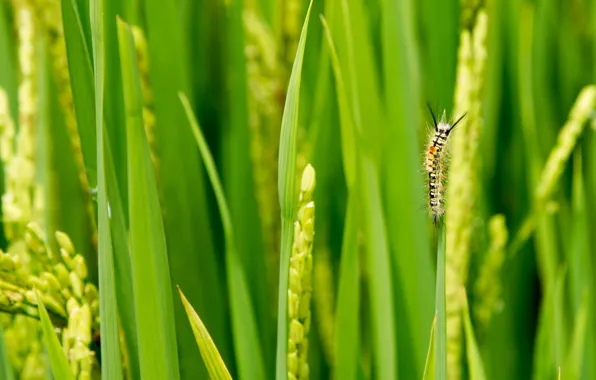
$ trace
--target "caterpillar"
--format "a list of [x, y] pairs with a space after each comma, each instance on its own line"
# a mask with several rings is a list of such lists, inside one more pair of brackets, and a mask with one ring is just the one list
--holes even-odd
[[436, 225], [444, 213], [443, 202], [445, 170], [445, 150], [448, 138], [450, 134], [457, 125], [466, 116], [466, 112], [458, 119], [453, 124], [449, 124], [446, 120], [446, 113], [444, 111], [440, 121], [438, 122], [432, 109], [428, 103], [426, 103], [432, 117], [434, 128], [434, 132], [430, 142], [426, 151], [425, 160], [425, 170], [428, 175], [428, 195], [429, 209], [433, 223]]

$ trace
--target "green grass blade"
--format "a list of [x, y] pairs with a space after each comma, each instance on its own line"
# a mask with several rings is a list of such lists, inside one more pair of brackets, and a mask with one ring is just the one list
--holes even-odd
[[4, 89], [10, 100], [10, 111], [13, 118], [15, 121], [18, 114], [17, 87], [17, 73], [15, 65], [16, 61], [14, 55], [13, 39], [11, 37], [11, 29], [12, 25], [8, 22], [7, 13], [6, 14], [7, 7], [0, 7], [0, 57], [3, 57], [0, 60], [0, 87]]
[[98, 146], [97, 150], [98, 174], [98, 250], [99, 264], [98, 268], [99, 282], [102, 365], [102, 376], [112, 379], [122, 379], [121, 355], [118, 325], [117, 290], [115, 273], [114, 252], [112, 242], [108, 198], [106, 186], [106, 166], [103, 152], [107, 144], [104, 134], [103, 121], [100, 116], [97, 123], [97, 138]]
[[390, 143], [385, 144], [382, 170], [384, 203], [386, 208], [386, 219], [393, 266], [395, 307], [403, 317], [396, 320], [400, 358], [412, 364], [399, 368], [399, 375], [408, 378], [419, 378], [423, 369], [428, 327], [433, 317], [433, 281], [428, 214], [422, 205], [425, 195], [423, 177], [420, 173], [421, 164], [419, 132], [424, 125], [420, 117], [421, 93], [418, 52], [416, 37], [417, 26], [414, 7], [419, 2], [410, 0], [395, 1], [391, 0], [381, 0], [380, 5], [380, 26], [382, 53], [382, 72], [384, 95], [384, 108], [386, 112], [386, 133], [382, 138]]
[[53, 374], [56, 379], [75, 380], [68, 362], [65, 355], [45, 307], [40, 296], [36, 290], [36, 295], [42, 330]]
[[486, 379], [485, 371], [473, 328], [471, 320], [467, 297], [463, 288], [461, 297], [464, 304], [462, 309], [463, 317], [463, 322], [467, 355], [467, 360], [469, 371], [469, 376], [470, 380], [482, 380]]
[[216, 347], [205, 326], [196, 312], [190, 304], [180, 289], [178, 289], [196, 340], [202, 356], [210, 376], [212, 379], [219, 380], [232, 379]]
[[278, 190], [282, 221], [282, 228], [279, 281], [276, 362], [276, 379], [281, 380], [287, 378], [286, 362], [288, 341], [287, 336], [287, 297], [289, 262], [293, 240], [293, 230], [294, 216], [297, 202], [296, 181], [296, 166], [298, 122], [301, 79], [303, 58], [307, 35], [312, 0], [311, 0], [303, 26], [291, 75], [282, 119], [278, 168]]
[[423, 374], [422, 379], [425, 380], [435, 380], [435, 362], [436, 358], [435, 353], [435, 334], [436, 324], [437, 318], [435, 317], [432, 324], [431, 328], [429, 345], [426, 360]]
[[[187, 45], [188, 41], [184, 35], [180, 1], [142, 0], [141, 4], [145, 16], [150, 69], [149, 76], [154, 103], [156, 121], [155, 130], [160, 171], [158, 179], [167, 241], [172, 280], [185, 290], [185, 295], [200, 314], [224, 358], [230, 357], [231, 343], [225, 285], [225, 279], [221, 277], [223, 263], [214, 245], [213, 227], [209, 217], [210, 206], [208, 202], [205, 180], [195, 142], [184, 114], [180, 110], [178, 92], [184, 92], [194, 103], [194, 88], [190, 86], [190, 63]], [[207, 376], [202, 361], [196, 359], [199, 354], [182, 303], [176, 300], [175, 307], [176, 326], [181, 374], [183, 378], [193, 378]], [[202, 62], [191, 63], [208, 65], [209, 59], [201, 57]], [[216, 44], [224, 43], [218, 38]], [[221, 36], [221, 29], [216, 34]]]
[[441, 380], [445, 380], [447, 375], [447, 349], [446, 344], [447, 340], [446, 317], [446, 303], [445, 282], [446, 260], [446, 237], [445, 226], [441, 223], [438, 233], [439, 237], [437, 253], [437, 265], [436, 288], [436, 305], [435, 303], [437, 321], [436, 342], [435, 379]]
[[226, 264], [232, 315], [233, 336], [235, 345], [240, 377], [242, 379], [265, 379], [265, 373], [261, 347], [259, 340], [257, 326], [246, 277], [238, 257], [231, 215], [216, 168], [213, 158], [186, 96], [180, 93], [180, 97], [207, 170], [208, 176], [213, 187], [220, 212], [226, 241]]
[[76, 0], [61, 0], [63, 19], [64, 33], [67, 50], [68, 65], [71, 81], [73, 100], [85, 166], [88, 170], [87, 175], [91, 188], [96, 186], [96, 176], [89, 174], [94, 173], [97, 163], [96, 144], [96, 135], [93, 127], [96, 121], [94, 98], [92, 55], [85, 39], [80, 13]]
[[3, 327], [0, 327], [0, 380], [14, 380], [14, 375], [12, 366], [9, 360], [7, 349], [4, 339]]
[[583, 295], [579, 308], [577, 312], [570, 340], [570, 346], [566, 358], [565, 367], [566, 379], [582, 379], [582, 366], [584, 362], [586, 341], [589, 313], [589, 301], [587, 290]]
[[347, 187], [351, 189], [356, 180], [356, 165], [357, 155], [355, 133], [351, 111], [349, 107], [349, 103], [339, 60], [331, 34], [329, 27], [325, 19], [321, 14], [321, 21], [323, 25], [327, 43], [330, 53], [332, 66], [335, 77], [336, 90], [338, 101], [338, 106], [340, 115], [341, 133], [342, 161], [346, 178]]
[[109, 200], [111, 241], [114, 254], [114, 268], [116, 280], [116, 296], [118, 312], [124, 335], [125, 347], [128, 357], [128, 366], [133, 379], [140, 378], [136, 325], [131, 266], [131, 259], [125, 223], [126, 218], [116, 177], [110, 145], [106, 142], [111, 140], [107, 130], [104, 126], [103, 162], [105, 166], [105, 186], [107, 190], [107, 199]]
[[[97, 0], [92, 3], [91, 14], [91, 22], [95, 63], [95, 94], [80, 94], [95, 100], [95, 105], [91, 105], [85, 102], [81, 103], [85, 107], [91, 107], [87, 111], [92, 112], [93, 120], [96, 130], [98, 149], [91, 152], [98, 154], [94, 162], [98, 162], [99, 181], [98, 198], [98, 239], [99, 261], [98, 265], [100, 304], [100, 321], [102, 328], [101, 338], [102, 372], [104, 376], [116, 379], [122, 379], [121, 352], [119, 342], [118, 319], [116, 301], [116, 284], [114, 275], [113, 254], [111, 235], [109, 228], [108, 203], [105, 181], [105, 162], [103, 158], [104, 139], [103, 134], [104, 127], [103, 112], [104, 57], [102, 18], [103, 4], [101, 0]], [[81, 83], [92, 79], [83, 74], [77, 79], [81, 81], [78, 86], [87, 91], [89, 83]], [[84, 38], [81, 29], [80, 43], [84, 43]], [[80, 117], [79, 122], [83, 121], [84, 117]], [[83, 63], [72, 63], [79, 66]], [[67, 8], [63, 3], [63, 8]], [[67, 9], [65, 13], [69, 13]], [[87, 151], [88, 155], [91, 151]]]
[[397, 350], [395, 336], [395, 314], [387, 231], [384, 222], [384, 216], [379, 178], [372, 159], [364, 154], [360, 161], [359, 181], [363, 211], [364, 235], [366, 239], [366, 253], [368, 272], [372, 274], [369, 279], [372, 327], [372, 346], [374, 354], [374, 364], [378, 377], [384, 379], [397, 379]]
[[335, 339], [336, 361], [334, 366], [336, 379], [354, 380], [358, 379], [358, 372], [360, 348], [360, 302], [358, 244], [357, 235], [358, 231], [357, 204], [358, 197], [355, 192], [349, 195], [346, 218], [344, 229], [339, 276], [338, 295], [336, 309]]
[[[270, 276], [265, 275], [267, 268], [266, 259], [270, 253], [264, 254], [264, 242], [260, 223], [254, 223], [260, 218], [256, 195], [259, 190], [247, 191], [247, 189], [255, 189], [255, 178], [253, 174], [253, 164], [250, 142], [255, 132], [250, 130], [248, 103], [248, 81], [243, 16], [244, 0], [232, 0], [226, 7], [226, 23], [228, 32], [226, 36], [227, 55], [226, 78], [227, 109], [224, 121], [226, 130], [222, 135], [222, 175], [225, 192], [228, 202], [237, 242], [236, 246], [249, 288], [262, 341], [269, 342], [274, 339], [275, 330], [271, 311], [270, 298], [274, 293], [268, 281]], [[273, 371], [273, 346], [267, 344], [264, 352], [269, 356], [265, 361], [268, 365], [268, 370]]]
[[129, 235], [131, 250], [133, 283], [139, 352], [140, 373], [143, 378], [148, 377], [175, 379], [179, 378], [178, 358], [175, 332], [173, 302], [165, 237], [152, 162], [150, 158], [149, 148], [142, 122], [142, 106], [139, 76], [132, 33], [128, 25], [119, 19], [118, 31], [127, 120], [129, 214], [130, 228]]

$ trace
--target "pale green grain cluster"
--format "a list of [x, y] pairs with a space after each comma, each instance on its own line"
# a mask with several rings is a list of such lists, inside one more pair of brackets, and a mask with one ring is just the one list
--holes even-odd
[[143, 108], [142, 110], [144, 126], [150, 149], [151, 158], [154, 166], [157, 180], [159, 184], [159, 161], [158, 148], [156, 134], [156, 120], [154, 106], [153, 95], [150, 78], [150, 66], [147, 42], [143, 29], [137, 26], [131, 25], [139, 70], [142, 96], [143, 96]]
[[[255, 11], [251, 9], [246, 9], [243, 14], [243, 20], [246, 37], [245, 56], [246, 56], [248, 95], [248, 110], [250, 137], [250, 148], [255, 186], [255, 193], [259, 208], [259, 213], [265, 246], [267, 251], [267, 263], [268, 273], [275, 273], [275, 268], [279, 268], [279, 247], [280, 235], [279, 205], [277, 201], [277, 152], [283, 103], [279, 100], [283, 93], [281, 78], [282, 72], [279, 66], [276, 44], [272, 32]], [[274, 282], [272, 277], [270, 283]]]
[[[11, 121], [7, 122], [2, 132], [2, 147], [7, 149], [1, 153], [4, 170], [5, 191], [2, 197], [2, 205], [5, 234], [9, 242], [9, 254], [16, 259], [28, 274], [39, 266], [30, 257], [24, 237], [26, 225], [40, 215], [34, 209], [36, 201], [39, 211], [41, 193], [35, 183], [35, 152], [36, 140], [35, 135], [38, 117], [38, 75], [36, 66], [37, 58], [38, 23], [35, 16], [35, 9], [31, 1], [25, 0], [11, 0], [17, 44], [19, 78], [18, 93], [18, 134], [14, 133]], [[39, 378], [42, 373], [44, 361], [40, 344], [37, 324], [34, 320], [20, 316], [7, 316], [3, 320], [7, 351], [11, 353], [10, 359], [13, 369], [18, 373], [32, 379]], [[21, 307], [12, 305], [11, 297], [3, 300], [13, 307]], [[6, 121], [9, 116], [7, 107], [3, 112]]]
[[73, 156], [76, 166], [81, 189], [85, 197], [86, 207], [90, 225], [93, 246], [97, 248], [97, 233], [95, 223], [95, 215], [91, 197], [88, 190], [90, 187], [85, 168], [80, 136], [75, 112], [74, 103], [67, 57], [66, 44], [64, 34], [61, 5], [61, 0], [30, 0], [35, 12], [35, 18], [41, 33], [46, 39], [54, 76], [58, 93], [58, 98], [61, 110], [64, 117]]
[[494, 313], [500, 310], [503, 306], [502, 294], [501, 293], [502, 285], [500, 273], [506, 258], [506, 248], [508, 241], [508, 232], [504, 215], [498, 214], [490, 218], [488, 225], [488, 230], [490, 242], [474, 286], [474, 294], [477, 301], [474, 305], [473, 310], [477, 330], [486, 331]]
[[299, 206], [297, 217], [294, 227], [294, 241], [290, 261], [288, 299], [288, 307], [289, 329], [287, 367], [289, 380], [309, 378], [308, 353], [308, 335], [311, 323], [311, 315], [310, 304], [312, 292], [312, 276], [313, 262], [312, 251], [314, 235], [314, 217], [315, 207], [312, 197], [315, 186], [315, 171], [311, 165], [307, 165], [302, 176]]
[[451, 149], [451, 164], [449, 170], [449, 181], [447, 187], [446, 220], [447, 235], [446, 268], [447, 324], [448, 379], [460, 379], [462, 374], [461, 368], [463, 348], [461, 311], [462, 301], [458, 289], [465, 285], [467, 278], [474, 224], [478, 214], [477, 203], [479, 195], [478, 174], [480, 157], [479, 144], [483, 124], [482, 117], [482, 100], [487, 54], [486, 41], [488, 29], [488, 16], [484, 10], [478, 10], [473, 29], [469, 30], [465, 28], [461, 31], [458, 62], [457, 83], [455, 95], [455, 118], [467, 112], [467, 115], [453, 133]]
[[535, 201], [537, 207], [543, 207], [553, 192], [560, 178], [564, 168], [589, 118], [596, 108], [596, 86], [591, 85], [585, 87], [580, 93], [571, 111], [568, 119], [560, 131], [557, 140], [557, 144], [551, 152], [548, 158], [535, 191]]
[[[5, 334], [7, 345], [14, 344], [15, 354], [22, 351], [18, 337], [29, 331], [30, 351], [41, 353], [37, 348], [40, 343], [37, 333], [30, 335], [37, 331], [35, 319], [39, 318], [35, 290], [39, 294], [55, 326], [62, 328], [62, 344], [74, 374], [80, 379], [89, 379], [93, 367], [96, 363], [95, 356], [90, 347], [92, 332], [99, 330], [99, 308], [97, 287], [87, 281], [87, 267], [83, 256], [77, 253], [68, 235], [57, 231], [56, 236], [60, 250], [60, 254], [52, 253], [41, 234], [39, 227], [31, 223], [27, 228], [25, 235], [26, 249], [31, 259], [37, 263], [41, 269], [34, 272], [24, 268], [16, 254], [0, 252], [0, 311], [16, 315], [12, 324]], [[30, 359], [28, 353], [25, 359], [16, 355], [11, 357], [15, 369], [18, 373], [35, 370], [24, 365], [27, 360], [44, 361], [40, 359]], [[24, 320], [22, 316], [31, 317]]]

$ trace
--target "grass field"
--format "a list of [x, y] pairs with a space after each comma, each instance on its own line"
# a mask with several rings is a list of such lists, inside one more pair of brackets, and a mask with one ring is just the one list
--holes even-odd
[[[0, 251], [0, 380], [27, 379], [451, 379], [596, 379], [596, 237], [591, 226], [596, 225], [596, 1], [372, 0], [0, 0], [0, 190], [2, 194]], [[433, 139], [436, 121], [452, 124], [463, 116], [444, 144]]]

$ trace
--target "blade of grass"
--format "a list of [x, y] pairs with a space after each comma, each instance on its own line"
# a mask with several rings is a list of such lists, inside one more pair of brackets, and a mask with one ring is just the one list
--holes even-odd
[[437, 319], [435, 314], [431, 328], [429, 345], [426, 360], [423, 374], [422, 379], [425, 380], [435, 380], [435, 362], [436, 358], [435, 353], [435, 335], [436, 323]]
[[127, 121], [129, 215], [130, 227], [129, 236], [131, 249], [133, 285], [138, 339], [140, 371], [142, 377], [178, 379], [179, 373], [172, 293], [165, 237], [152, 163], [150, 157], [149, 148], [142, 122], [142, 107], [140, 83], [132, 32], [128, 24], [118, 20], [118, 32]]
[[61, 0], [64, 32], [67, 51], [68, 65], [71, 81], [75, 111], [85, 166], [88, 170], [87, 175], [90, 187], [95, 187], [97, 180], [93, 174], [97, 164], [96, 139], [93, 128], [96, 120], [94, 99], [92, 59], [91, 52], [86, 42], [79, 9], [76, 0]]
[[381, 0], [380, 5], [380, 25], [382, 56], [383, 100], [386, 113], [386, 133], [384, 137], [391, 144], [386, 144], [383, 154], [384, 161], [381, 172], [387, 227], [391, 253], [395, 307], [403, 317], [396, 320], [397, 339], [400, 356], [412, 365], [399, 367], [399, 375], [408, 378], [420, 378], [424, 363], [425, 344], [433, 313], [433, 282], [428, 215], [420, 205], [423, 194], [423, 177], [419, 175], [420, 159], [418, 135], [422, 124], [420, 117], [421, 90], [419, 70], [418, 47], [416, 43], [416, 19], [413, 8], [417, 2], [410, 0], [397, 1]]
[[[349, 85], [346, 86], [347, 94], [351, 95], [354, 125], [354, 134], [358, 136], [358, 151], [362, 152], [357, 161], [358, 192], [363, 212], [363, 228], [366, 239], [366, 248], [367, 270], [370, 275], [369, 280], [372, 326], [372, 346], [374, 354], [375, 371], [380, 378], [397, 378], [397, 352], [395, 330], [394, 304], [387, 233], [385, 224], [377, 162], [380, 157], [378, 149], [373, 149], [373, 141], [378, 141], [379, 133], [382, 117], [380, 109], [380, 102], [374, 102], [378, 97], [375, 72], [372, 68], [372, 55], [361, 52], [373, 52], [370, 42], [362, 37], [366, 35], [361, 15], [366, 14], [363, 8], [351, 14], [347, 1], [342, 1], [343, 29], [339, 29], [340, 45], [347, 53]], [[356, 67], [366, 67], [370, 69], [360, 71], [356, 75]], [[352, 25], [356, 25], [356, 31], [352, 34]], [[368, 128], [363, 128], [365, 121]], [[338, 103], [343, 101], [338, 98]]]
[[0, 327], [0, 380], [14, 380], [14, 375], [12, 366], [9, 360], [7, 349], [4, 339], [3, 329], [4, 328]]
[[106, 147], [103, 124], [103, 118], [99, 116], [97, 122], [97, 139], [98, 145], [97, 149], [98, 177], [98, 251], [99, 263], [98, 267], [100, 303], [101, 342], [102, 366], [102, 376], [112, 379], [122, 379], [121, 351], [119, 341], [117, 298], [117, 290], [115, 274], [114, 253], [112, 242], [109, 214], [109, 204], [106, 186], [106, 167], [103, 153]]
[[329, 27], [325, 18], [321, 15], [321, 21], [323, 25], [328, 48], [330, 52], [332, 66], [335, 78], [335, 82], [339, 108], [341, 129], [342, 161], [346, 178], [347, 188], [352, 189], [356, 179], [356, 169], [357, 153], [354, 127], [350, 110], [345, 86], [339, 60], [331, 34]]
[[445, 227], [441, 222], [438, 233], [439, 235], [438, 241], [437, 258], [436, 293], [436, 302], [435, 306], [437, 323], [436, 340], [435, 379], [441, 380], [445, 380], [447, 375], [447, 349], [446, 344], [447, 340], [446, 317], [446, 305], [445, 282], [446, 260], [446, 234]]
[[196, 312], [185, 297], [181, 289], [178, 287], [179, 293], [181, 298], [190, 323], [192, 327], [195, 338], [208, 371], [211, 378], [219, 380], [222, 379], [232, 379], [226, 367], [224, 362], [219, 353], [205, 326]]
[[123, 350], [127, 354], [129, 370], [133, 379], [140, 379], [138, 350], [133, 288], [130, 251], [127, 238], [128, 232], [125, 225], [125, 216], [114, 167], [110, 144], [106, 142], [111, 140], [107, 129], [104, 125], [103, 146], [103, 159], [105, 175], [105, 186], [109, 203], [109, 222], [114, 259], [114, 268], [116, 280], [116, 292], [117, 308], [120, 321], [123, 330], [125, 346]]
[[311, 0], [302, 29], [295, 59], [290, 78], [282, 120], [278, 168], [278, 192], [281, 212], [282, 224], [278, 301], [277, 342], [276, 359], [276, 379], [281, 380], [287, 377], [286, 361], [288, 340], [287, 335], [287, 298], [289, 263], [293, 240], [294, 219], [297, 200], [296, 187], [296, 166], [298, 122], [300, 90], [303, 57], [307, 35], [312, 0]]
[[38, 305], [39, 315], [45, 343], [50, 361], [51, 367], [55, 378], [59, 379], [70, 380], [70, 379], [74, 380], [74, 377], [71, 371], [70, 366], [67, 360], [58, 338], [55, 332], [46, 309], [39, 294], [35, 291]]
[[[265, 275], [267, 267], [261, 224], [254, 222], [260, 218], [255, 191], [246, 191], [255, 187], [250, 149], [251, 134], [249, 133], [247, 69], [245, 55], [246, 51], [243, 20], [244, 0], [231, 0], [226, 7], [227, 32], [226, 37], [227, 55], [226, 80], [227, 108], [222, 136], [222, 173], [223, 183], [229, 206], [237, 242], [243, 242], [236, 245], [239, 259], [242, 264], [254, 307], [255, 315], [262, 342], [270, 342], [274, 339], [275, 330], [269, 301], [274, 292], [268, 285], [269, 277]], [[269, 366], [268, 371], [273, 371], [273, 347], [267, 344], [264, 351], [268, 357], [265, 361]]]
[[245, 274], [238, 256], [231, 216], [213, 158], [186, 96], [180, 93], [180, 97], [197, 143], [210, 180], [215, 193], [223, 224], [226, 244], [226, 265], [232, 316], [233, 335], [238, 363], [240, 379], [265, 379], [264, 365], [254, 311]]
[[11, 116], [15, 119], [18, 114], [17, 87], [17, 72], [14, 63], [17, 61], [14, 59], [15, 51], [13, 45], [14, 41], [11, 37], [11, 26], [8, 20], [6, 12], [7, 7], [0, 7], [0, 57], [4, 57], [0, 61], [0, 85], [5, 91], [10, 100], [10, 106]]
[[463, 307], [462, 309], [466, 348], [467, 352], [467, 362], [470, 380], [482, 380], [486, 379], [485, 371], [473, 328], [470, 315], [467, 296], [465, 291], [462, 287], [461, 292], [461, 298], [463, 301]]
[[358, 371], [360, 351], [360, 302], [358, 246], [357, 234], [358, 230], [357, 205], [358, 195], [354, 192], [349, 195], [347, 208], [346, 220], [344, 228], [339, 276], [339, 280], [336, 313], [335, 336], [336, 362], [334, 366], [336, 379], [349, 380], [358, 378]]
[[[156, 117], [155, 134], [160, 168], [165, 168], [159, 172], [159, 185], [168, 249], [172, 280], [185, 290], [185, 294], [200, 314], [224, 358], [230, 357], [231, 343], [225, 285], [218, 255], [215, 249], [212, 223], [209, 218], [210, 207], [206, 193], [207, 188], [198, 153], [191, 131], [186, 126], [186, 117], [180, 110], [178, 91], [184, 92], [193, 103], [194, 94], [190, 85], [190, 70], [186, 40], [183, 33], [179, 1], [142, 0], [147, 32], [147, 43], [150, 67], [149, 78], [152, 89]], [[181, 374], [185, 378], [205, 377], [206, 373], [202, 361], [196, 359], [199, 353], [193, 338], [182, 303], [176, 299], [175, 306], [176, 326]], [[201, 57], [205, 65], [211, 60]]]
[[[95, 96], [87, 94], [90, 98], [95, 100], [95, 105], [83, 103], [88, 112], [92, 112], [96, 129], [98, 149], [92, 152], [98, 154], [95, 161], [99, 164], [97, 169], [99, 173], [98, 206], [98, 243], [99, 265], [98, 269], [100, 302], [100, 322], [102, 327], [101, 336], [102, 374], [110, 378], [122, 379], [121, 352], [119, 342], [118, 319], [116, 301], [116, 282], [114, 276], [113, 251], [109, 224], [108, 203], [105, 180], [105, 163], [103, 158], [104, 142], [103, 98], [104, 80], [104, 63], [105, 55], [103, 41], [103, 32], [101, 16], [103, 12], [103, 4], [101, 0], [97, 0], [92, 3], [91, 14], [91, 22], [95, 62]], [[80, 75], [79, 81], [91, 81], [87, 75]], [[79, 83], [81, 87], [87, 91], [89, 83]], [[81, 32], [81, 43], [84, 43], [84, 39]], [[78, 122], [84, 122], [82, 116]], [[76, 65], [83, 63], [72, 63]]]
[[584, 362], [585, 353], [586, 335], [589, 313], [589, 303], [588, 292], [586, 289], [583, 293], [576, 316], [570, 340], [570, 346], [567, 354], [565, 363], [566, 375], [566, 379], [582, 379], [582, 366]]
[[328, 47], [330, 52], [332, 67], [334, 72], [341, 124], [341, 142], [344, 169], [347, 185], [350, 190], [348, 197], [347, 211], [343, 237], [339, 277], [339, 286], [336, 310], [336, 322], [335, 331], [342, 332], [335, 335], [336, 362], [334, 366], [336, 379], [357, 379], [358, 373], [360, 346], [359, 326], [360, 322], [359, 314], [360, 302], [358, 244], [357, 235], [358, 231], [357, 204], [358, 196], [357, 187], [353, 186], [356, 181], [356, 157], [357, 153], [352, 118], [345, 91], [343, 78], [339, 61], [327, 22], [323, 16], [321, 18]]

